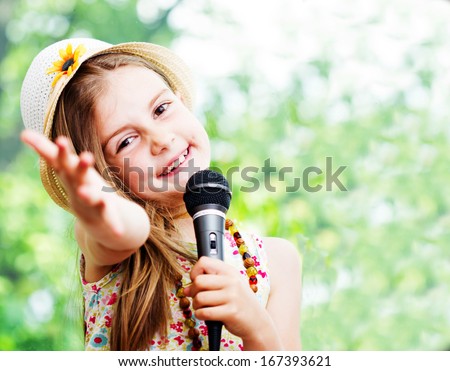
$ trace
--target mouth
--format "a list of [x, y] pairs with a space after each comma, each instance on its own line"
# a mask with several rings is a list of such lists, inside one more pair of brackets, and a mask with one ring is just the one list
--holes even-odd
[[161, 173], [160, 176], [167, 176], [170, 174], [175, 172], [186, 160], [190, 152], [190, 147], [188, 147], [184, 152], [180, 154], [178, 158], [176, 159], [170, 164], [164, 167], [164, 169]]

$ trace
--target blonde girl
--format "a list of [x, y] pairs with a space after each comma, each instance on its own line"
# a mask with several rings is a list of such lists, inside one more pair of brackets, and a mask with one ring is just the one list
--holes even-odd
[[84, 302], [85, 350], [208, 350], [205, 320], [219, 320], [224, 322], [221, 350], [298, 350], [300, 346], [299, 323], [300, 299], [300, 264], [295, 248], [285, 240], [243, 234], [232, 221], [227, 221], [225, 262], [203, 257], [197, 261], [192, 219], [187, 215], [183, 200], [183, 188], [193, 171], [207, 168], [210, 163], [210, 144], [205, 130], [192, 112], [193, 90], [189, 72], [183, 61], [167, 49], [150, 43], [128, 43], [113, 45], [95, 39], [70, 39], [52, 44], [39, 53], [33, 61], [24, 80], [21, 97], [22, 115], [26, 128], [21, 139], [41, 156], [41, 177], [44, 187], [55, 202], [75, 216], [75, 236], [81, 250], [80, 271]]

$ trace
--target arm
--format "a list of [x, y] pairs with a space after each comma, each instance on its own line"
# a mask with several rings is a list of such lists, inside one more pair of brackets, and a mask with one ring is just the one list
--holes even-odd
[[60, 137], [53, 143], [44, 136], [26, 129], [21, 136], [22, 141], [33, 149], [54, 168], [61, 180], [68, 195], [72, 210], [76, 216], [75, 235], [86, 261], [86, 280], [95, 281], [101, 278], [110, 270], [111, 266], [124, 260], [138, 249], [148, 237], [150, 226], [147, 214], [140, 206], [115, 194], [102, 191], [104, 186], [109, 186], [93, 167], [94, 160], [91, 153], [83, 153], [78, 156], [70, 150], [67, 138]]
[[286, 350], [301, 350], [300, 329], [301, 289], [301, 264], [297, 250], [292, 244], [285, 240], [277, 238], [265, 238], [265, 245], [268, 257], [268, 265], [271, 276], [271, 289], [267, 307], [267, 310], [273, 320], [278, 333]]

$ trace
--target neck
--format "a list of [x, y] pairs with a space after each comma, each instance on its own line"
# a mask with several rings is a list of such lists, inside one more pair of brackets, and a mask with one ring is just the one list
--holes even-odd
[[172, 216], [173, 220], [175, 226], [179, 232], [181, 240], [186, 242], [195, 243], [196, 240], [195, 235], [192, 218], [188, 213], [184, 204], [178, 206], [170, 208], [170, 212]]
[[175, 221], [179, 219], [185, 219], [190, 218], [190, 216], [187, 211], [185, 206], [184, 204], [179, 206], [170, 208], [170, 212], [172, 216]]
[[180, 235], [180, 239], [185, 242], [191, 243], [195, 243], [196, 241], [195, 233], [192, 220], [190, 216], [187, 214], [185, 214], [189, 217], [176, 219], [175, 218], [174, 223]]

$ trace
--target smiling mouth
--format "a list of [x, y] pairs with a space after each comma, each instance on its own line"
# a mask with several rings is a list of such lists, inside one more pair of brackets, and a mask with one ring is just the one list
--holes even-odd
[[189, 154], [189, 148], [187, 148], [174, 162], [165, 168], [165, 170], [159, 175], [161, 176], [165, 176], [169, 174], [178, 168], [180, 165], [184, 163], [186, 159]]

